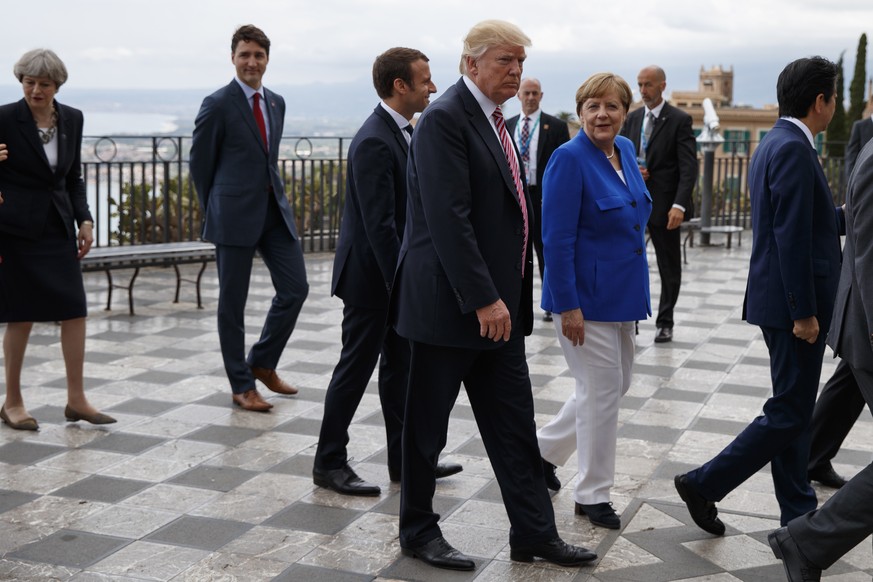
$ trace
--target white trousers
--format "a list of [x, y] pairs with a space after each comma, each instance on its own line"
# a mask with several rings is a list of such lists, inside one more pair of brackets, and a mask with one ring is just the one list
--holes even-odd
[[554, 313], [554, 325], [570, 371], [576, 382], [576, 388], [555, 417], [537, 432], [539, 447], [543, 458], [554, 465], [563, 466], [576, 449], [579, 475], [574, 495], [575, 501], [581, 504], [609, 502], [611, 488], [614, 483], [619, 399], [629, 389], [635, 352], [635, 322], [599, 322], [585, 321], [584, 345], [575, 346], [561, 333], [561, 316]]

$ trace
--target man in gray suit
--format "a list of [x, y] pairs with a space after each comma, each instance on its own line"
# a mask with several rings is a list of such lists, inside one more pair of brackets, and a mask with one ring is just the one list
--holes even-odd
[[[833, 318], [828, 337], [828, 343], [850, 368], [868, 405], [873, 405], [873, 239], [869, 234], [873, 228], [873, 142], [869, 142], [858, 158], [856, 169], [848, 184], [846, 208], [846, 236], [841, 274]], [[820, 581], [822, 570], [829, 567], [855, 546], [873, 533], [873, 463], [855, 476], [820, 508], [794, 519], [767, 537], [776, 557], [782, 559], [789, 582]]]

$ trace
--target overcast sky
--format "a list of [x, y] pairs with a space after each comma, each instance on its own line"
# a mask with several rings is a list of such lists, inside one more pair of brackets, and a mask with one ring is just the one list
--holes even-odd
[[411, 46], [430, 56], [432, 71], [440, 91], [455, 81], [462, 38], [473, 24], [485, 18], [502, 18], [518, 24], [533, 40], [524, 74], [543, 80], [546, 110], [572, 110], [574, 89], [591, 73], [608, 69], [623, 76], [633, 85], [638, 70], [649, 63], [661, 64], [668, 74], [668, 90], [696, 90], [699, 68], [715, 65], [733, 66], [735, 74], [735, 101], [756, 105], [775, 102], [775, 79], [784, 65], [795, 58], [817, 54], [836, 60], [845, 50], [846, 76], [851, 79], [858, 38], [873, 21], [873, 0], [660, 0], [537, 1], [497, 0], [434, 0], [425, 3], [406, 0], [146, 0], [44, 0], [35, 3], [3, 0], [0, 85], [16, 85], [11, 66], [24, 51], [38, 47], [53, 48], [67, 64], [70, 74], [69, 86], [79, 89], [110, 88], [204, 88], [204, 93], [228, 82], [232, 75], [229, 40], [236, 26], [250, 22], [263, 28], [273, 42], [265, 83], [269, 86], [368, 81], [374, 56], [390, 46]]

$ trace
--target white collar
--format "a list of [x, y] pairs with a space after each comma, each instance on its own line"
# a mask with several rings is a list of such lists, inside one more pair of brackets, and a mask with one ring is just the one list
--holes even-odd
[[667, 101], [662, 98], [661, 102], [657, 106], [650, 110], [647, 106], [644, 106], [646, 110], [646, 113], [652, 113], [656, 119], [659, 117]]
[[394, 110], [388, 105], [384, 101], [380, 101], [380, 104], [385, 111], [390, 115], [397, 125], [401, 130], [410, 124], [409, 120]]
[[258, 89], [256, 90], [252, 88], [237, 77], [234, 78], [242, 89], [247, 99], [250, 100], [252, 99], [254, 94], [257, 93], [261, 96], [261, 100], [265, 98], [263, 85]]
[[498, 105], [488, 98], [468, 76], [464, 75], [462, 78], [464, 82], [489, 120], [490, 121]]
[[785, 116], [781, 119], [783, 119], [795, 125], [801, 129], [809, 141], [812, 148], [815, 149], [815, 145], [814, 138], [811, 131], [808, 126], [799, 119], [789, 116]]
[[521, 112], [520, 113], [520, 119], [528, 118], [532, 121], [537, 119], [540, 117], [541, 113], [541, 109], [539, 108], [533, 112], [533, 113], [529, 115], [525, 115], [523, 111]]

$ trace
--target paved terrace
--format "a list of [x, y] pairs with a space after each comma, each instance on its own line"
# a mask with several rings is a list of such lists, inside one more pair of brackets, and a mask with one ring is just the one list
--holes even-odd
[[[398, 543], [399, 486], [389, 482], [385, 461], [384, 435], [375, 382], [371, 382], [351, 430], [353, 465], [362, 477], [384, 488], [379, 498], [343, 497], [313, 486], [310, 474], [327, 384], [339, 353], [341, 301], [329, 296], [332, 256], [307, 256], [311, 293], [280, 365], [283, 375], [302, 389], [298, 397], [270, 397], [275, 407], [269, 415], [231, 409], [214, 322], [217, 287], [213, 265], [205, 281], [206, 310], [197, 310], [190, 285], [177, 306], [172, 303], [172, 270], [150, 270], [138, 278], [137, 316], [129, 317], [122, 296], [112, 312], [104, 312], [105, 280], [100, 273], [86, 276], [90, 307], [86, 375], [91, 401], [120, 420], [106, 428], [64, 422], [64, 374], [59, 352], [59, 328], [52, 324], [35, 325], [24, 379], [27, 403], [43, 428], [36, 434], [0, 427], [0, 580], [140, 581], [263, 580], [348, 581], [393, 580], [729, 582], [785, 580], [765, 541], [767, 533], [778, 526], [778, 512], [767, 467], [719, 504], [728, 533], [716, 539], [694, 526], [673, 488], [672, 477], [712, 457], [759, 411], [770, 389], [767, 353], [758, 329], [740, 320], [749, 250], [748, 239], [741, 248], [689, 248], [674, 343], [653, 345], [653, 321], [641, 322], [634, 383], [621, 405], [617, 471], [613, 500], [623, 519], [621, 531], [599, 529], [573, 514], [574, 459], [558, 473], [565, 486], [553, 499], [560, 533], [568, 541], [597, 549], [600, 560], [579, 570], [509, 561], [508, 525], [497, 487], [463, 390], [453, 412], [445, 457], [463, 463], [465, 472], [439, 482], [435, 502], [447, 540], [477, 560], [475, 573], [454, 573], [430, 568], [400, 554]], [[555, 413], [573, 387], [552, 326], [539, 320], [527, 346], [539, 426]], [[834, 464], [841, 474], [852, 475], [869, 462], [873, 448], [873, 421], [865, 411]], [[873, 564], [869, 539], [832, 568], [826, 581], [870, 581]], [[272, 294], [265, 269], [255, 272], [249, 302], [252, 342]], [[833, 372], [834, 362], [826, 359], [823, 380]], [[652, 292], [659, 290], [656, 271], [652, 270]], [[830, 492], [817, 489], [821, 500]]]

